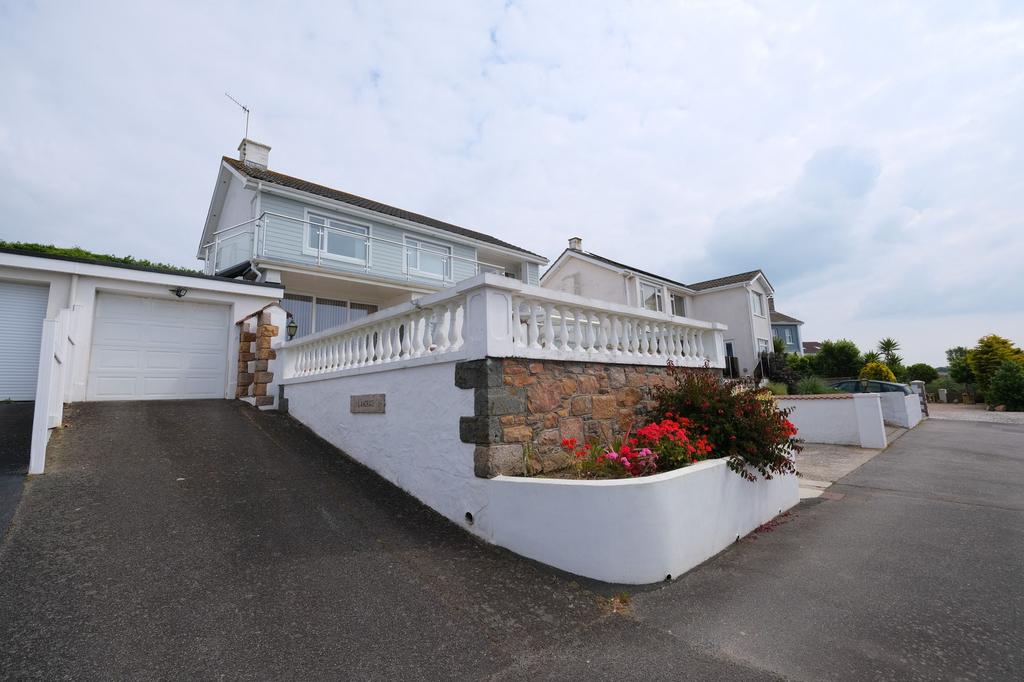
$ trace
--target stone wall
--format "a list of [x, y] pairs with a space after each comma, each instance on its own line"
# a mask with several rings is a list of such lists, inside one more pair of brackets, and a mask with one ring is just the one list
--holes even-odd
[[272, 324], [271, 312], [265, 309], [258, 314], [243, 321], [240, 325], [238, 375], [236, 397], [247, 400], [258, 407], [273, 407], [275, 402], [275, 396], [268, 391], [268, 386], [274, 382], [274, 373], [270, 371], [269, 363], [276, 358], [276, 351], [271, 348], [272, 341], [282, 332], [279, 326]]
[[460, 433], [461, 441], [477, 445], [474, 456], [476, 475], [483, 477], [555, 471], [570, 465], [571, 457], [561, 449], [562, 439], [575, 438], [581, 443], [594, 438], [608, 440], [644, 423], [647, 415], [655, 407], [654, 390], [670, 382], [667, 367], [511, 359], [465, 361], [456, 366], [456, 386], [475, 389], [475, 415], [461, 418]]

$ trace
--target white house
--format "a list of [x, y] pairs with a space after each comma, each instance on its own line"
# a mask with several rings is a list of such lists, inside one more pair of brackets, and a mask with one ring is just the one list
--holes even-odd
[[542, 287], [680, 316], [723, 323], [728, 327], [725, 342], [725, 355], [737, 358], [739, 374], [752, 375], [760, 353], [772, 349], [772, 329], [769, 314], [769, 301], [774, 295], [774, 290], [762, 271], [757, 270], [695, 283], [687, 284], [645, 271], [584, 250], [580, 238], [569, 239], [569, 246], [542, 276], [540, 282]]
[[287, 288], [282, 305], [297, 324], [297, 338], [359, 319], [377, 311], [453, 286], [458, 282], [481, 273], [501, 274], [532, 285], [538, 282], [540, 269], [548, 259], [522, 248], [478, 232], [268, 169], [270, 147], [247, 139], [239, 145], [239, 159], [223, 157], [197, 254], [210, 274], [281, 283]]

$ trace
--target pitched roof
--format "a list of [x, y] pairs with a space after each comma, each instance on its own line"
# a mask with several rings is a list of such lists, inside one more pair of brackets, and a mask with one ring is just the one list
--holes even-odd
[[820, 350], [821, 346], [821, 342], [813, 341], [807, 341], [802, 343], [802, 347], [805, 354], [812, 354], [816, 353]]
[[764, 276], [762, 270], [756, 270], [712, 279], [688, 285], [691, 288], [699, 291], [719, 287], [749, 282], [759, 275]]
[[684, 288], [690, 288], [686, 284], [658, 275], [644, 271], [639, 269], [590, 252], [574, 249], [564, 249], [562, 256], [566, 253], [576, 253], [607, 264], [617, 268], [631, 271], [643, 276], [662, 281], [669, 284]]
[[803, 324], [803, 321], [780, 312], [773, 310], [770, 313], [770, 319], [771, 323], [792, 324]]
[[492, 236], [378, 202], [355, 195], [256, 166], [225, 156], [223, 161], [239, 172], [251, 178], [320, 196], [393, 217], [398, 218], [490, 244], [510, 249], [539, 258], [544, 258], [538, 254], [498, 239]]

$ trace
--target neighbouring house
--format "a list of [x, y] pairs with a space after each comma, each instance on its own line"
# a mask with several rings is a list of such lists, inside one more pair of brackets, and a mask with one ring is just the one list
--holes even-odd
[[222, 157], [198, 252], [207, 273], [283, 284], [286, 290], [282, 305], [297, 325], [297, 337], [355, 321], [372, 313], [441, 290], [481, 273], [499, 274], [530, 284], [538, 284], [540, 268], [549, 261], [540, 255], [482, 233], [268, 169], [270, 147], [245, 138], [239, 146], [239, 159]]
[[725, 355], [737, 358], [738, 372], [743, 375], [753, 374], [761, 353], [772, 350], [772, 330], [769, 314], [769, 303], [774, 295], [774, 290], [762, 271], [758, 270], [687, 284], [645, 271], [583, 250], [581, 238], [569, 239], [569, 245], [542, 276], [540, 282], [542, 287], [656, 311], [668, 312], [676, 316], [723, 323], [729, 328], [725, 333]]
[[802, 344], [803, 355], [813, 355], [819, 352], [821, 346], [821, 342], [813, 341], [803, 341]]
[[773, 336], [780, 339], [785, 343], [785, 352], [804, 355], [804, 348], [801, 338], [801, 329], [803, 321], [775, 310], [774, 297], [769, 302], [769, 312]]

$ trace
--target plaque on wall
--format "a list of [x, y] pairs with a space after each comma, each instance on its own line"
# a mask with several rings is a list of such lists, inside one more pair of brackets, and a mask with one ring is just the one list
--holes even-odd
[[350, 412], [354, 414], [364, 413], [367, 414], [381, 414], [385, 413], [385, 394], [367, 394], [363, 395], [350, 395]]

